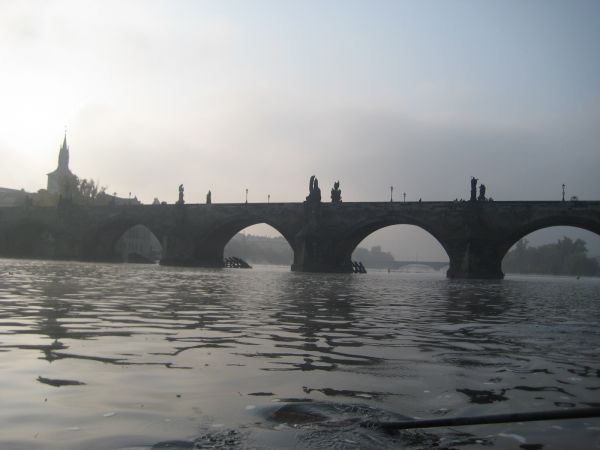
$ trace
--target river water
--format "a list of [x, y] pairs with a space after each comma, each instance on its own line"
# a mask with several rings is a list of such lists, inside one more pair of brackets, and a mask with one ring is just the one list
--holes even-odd
[[302, 274], [276, 267], [212, 270], [123, 265], [17, 260], [0, 260], [0, 449], [190, 449], [194, 448], [269, 449], [346, 449], [427, 448], [510, 449], [600, 449], [600, 419], [569, 420], [406, 431], [393, 435], [359, 425], [363, 420], [398, 420], [404, 417], [434, 418], [600, 406], [600, 279], [511, 276], [502, 281], [452, 281], [439, 274], [408, 274], [371, 271], [365, 275]]

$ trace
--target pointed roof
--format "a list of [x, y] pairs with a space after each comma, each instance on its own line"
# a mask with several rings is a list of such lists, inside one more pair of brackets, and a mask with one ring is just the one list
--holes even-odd
[[63, 140], [59, 153], [58, 162], [58, 167], [53, 171], [47, 174], [49, 175], [60, 174], [66, 174], [73, 175], [69, 168], [69, 147], [67, 142], [66, 129]]
[[59, 154], [58, 167], [60, 169], [67, 169], [68, 171], [69, 157], [69, 149], [67, 143], [66, 130], [65, 132], [63, 142], [62, 146], [61, 146]]

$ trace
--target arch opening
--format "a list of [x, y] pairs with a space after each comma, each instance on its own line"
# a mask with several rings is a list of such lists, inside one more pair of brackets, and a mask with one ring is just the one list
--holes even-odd
[[445, 271], [449, 264], [449, 255], [436, 237], [423, 228], [416, 225], [402, 224], [393, 224], [380, 227], [374, 230], [366, 230], [353, 247], [351, 259], [362, 263], [368, 269], [385, 269], [408, 272], [420, 272]]
[[129, 228], [124, 232], [120, 236], [113, 245], [113, 252], [117, 260], [121, 262], [155, 264], [162, 258], [163, 252], [163, 248], [160, 242], [154, 233], [147, 227], [141, 224], [137, 224]]
[[284, 266], [288, 267], [293, 263], [294, 254], [292, 246], [285, 236], [272, 226], [265, 223], [261, 223], [248, 226], [236, 232], [228, 241], [224, 247], [224, 258], [228, 258], [235, 257], [240, 258], [250, 264]]
[[579, 227], [569, 226], [553, 226], [541, 228], [520, 237], [510, 248], [503, 257], [502, 264], [503, 271], [508, 274], [530, 274], [580, 276], [600, 276], [600, 234]]

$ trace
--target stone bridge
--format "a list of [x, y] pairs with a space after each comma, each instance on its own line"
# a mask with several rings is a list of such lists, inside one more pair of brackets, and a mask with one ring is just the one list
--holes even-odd
[[445, 267], [449, 266], [449, 262], [429, 261], [418, 261], [396, 261], [389, 267], [396, 269], [400, 269], [405, 268], [409, 266], [425, 266], [437, 271], [438, 271]]
[[248, 226], [265, 223], [279, 231], [293, 249], [294, 257], [292, 270], [312, 272], [352, 272], [351, 255], [359, 243], [371, 233], [389, 225], [406, 224], [419, 226], [437, 239], [447, 253], [450, 261], [447, 276], [451, 278], [502, 278], [501, 262], [508, 249], [524, 236], [539, 229], [554, 226], [574, 226], [600, 234], [600, 202], [575, 201], [557, 202], [435, 202], [287, 203], [91, 206], [63, 205], [51, 208], [29, 206], [0, 208], [0, 256], [103, 261], [116, 261], [115, 243], [126, 230], [137, 224], [147, 226], [164, 246], [161, 264], [186, 266], [223, 267], [223, 248], [234, 235]]

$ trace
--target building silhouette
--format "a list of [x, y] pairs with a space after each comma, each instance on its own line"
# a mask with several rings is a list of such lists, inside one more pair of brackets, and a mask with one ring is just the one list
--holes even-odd
[[26, 198], [31, 195], [22, 189], [20, 190], [8, 188], [4, 188], [0, 187], [0, 207], [9, 207], [23, 204], [26, 202]]
[[78, 180], [76, 175], [72, 173], [69, 167], [69, 148], [67, 143], [66, 132], [59, 153], [58, 166], [54, 171], [47, 174], [47, 193], [52, 195], [65, 196], [72, 196], [77, 188]]

